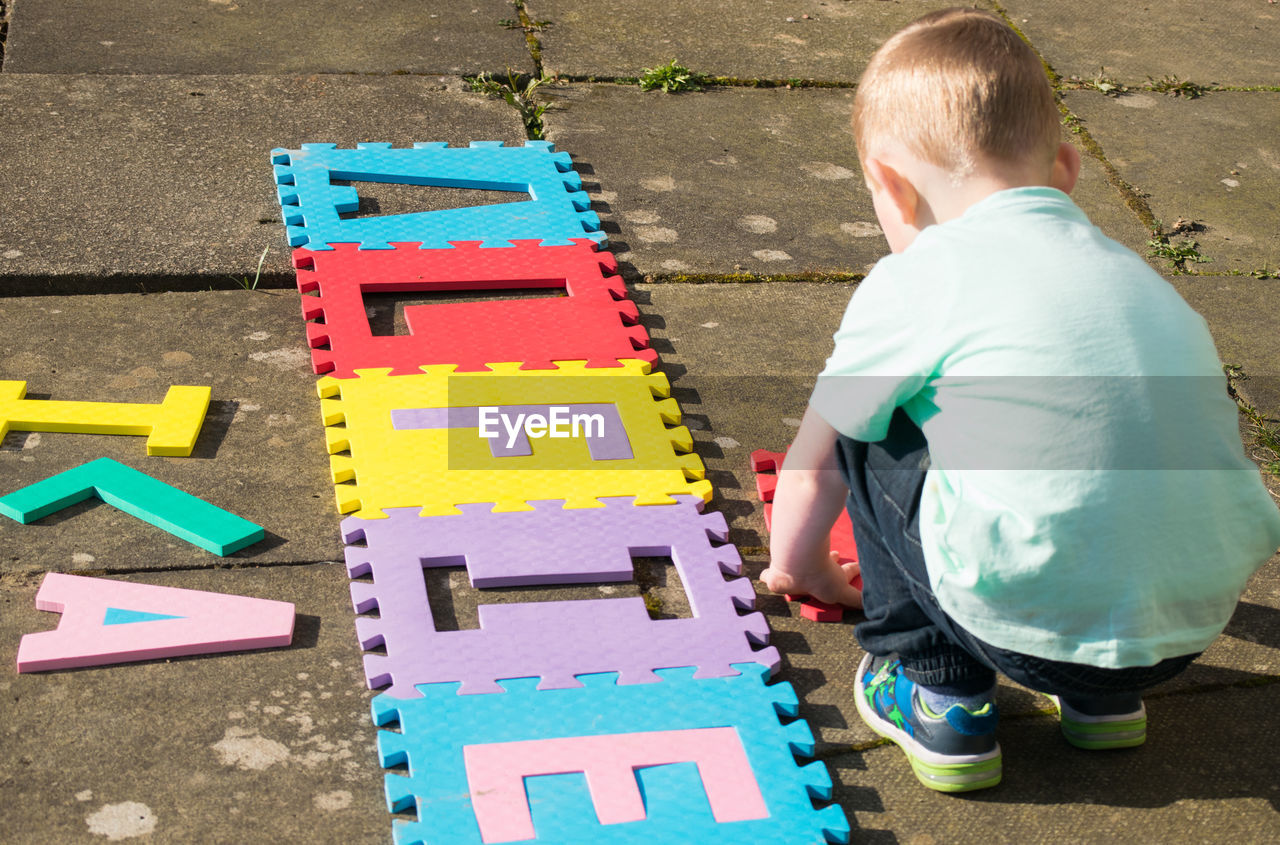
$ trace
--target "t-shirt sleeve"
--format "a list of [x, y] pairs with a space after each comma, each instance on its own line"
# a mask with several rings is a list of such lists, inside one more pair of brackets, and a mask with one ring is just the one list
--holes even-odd
[[835, 348], [819, 376], [809, 403], [834, 429], [851, 438], [869, 443], [885, 438], [893, 411], [923, 389], [934, 371], [937, 362], [928, 340], [929, 312], [938, 302], [910, 302], [922, 292], [919, 287], [896, 277], [894, 255], [879, 262], [854, 293], [834, 338]]

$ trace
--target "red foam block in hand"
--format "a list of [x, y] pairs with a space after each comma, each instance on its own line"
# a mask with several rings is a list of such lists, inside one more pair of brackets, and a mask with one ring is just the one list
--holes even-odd
[[[786, 454], [761, 449], [751, 453], [751, 469], [757, 473], [756, 481], [758, 496], [764, 504], [765, 527], [771, 531], [772, 502], [777, 482], [777, 471], [783, 463]], [[830, 537], [830, 548], [838, 554], [840, 563], [856, 562], [858, 558], [852, 523], [847, 511], [842, 511], [833, 528]], [[786, 594], [786, 601], [801, 601], [801, 615], [814, 621], [827, 622], [840, 622], [843, 617], [844, 606], [824, 602], [808, 597]], [[850, 582], [857, 590], [862, 590], [862, 578], [858, 574]]]

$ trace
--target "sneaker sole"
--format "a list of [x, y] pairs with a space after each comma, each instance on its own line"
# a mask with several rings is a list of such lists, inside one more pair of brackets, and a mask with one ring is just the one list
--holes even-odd
[[1064, 706], [1056, 695], [1053, 700], [1060, 717], [1061, 730], [1067, 742], [1075, 747], [1087, 750], [1106, 750], [1137, 747], [1146, 743], [1147, 721], [1145, 709], [1133, 713], [1114, 716], [1090, 717], [1064, 712]]
[[882, 719], [867, 703], [863, 678], [868, 659], [859, 668], [855, 688], [855, 701], [860, 717], [877, 734], [895, 743], [906, 755], [917, 778], [921, 784], [935, 791], [954, 793], [980, 790], [998, 785], [1002, 778], [1002, 753], [998, 744], [993, 751], [981, 755], [963, 756], [939, 755], [924, 748], [909, 735], [891, 723]]

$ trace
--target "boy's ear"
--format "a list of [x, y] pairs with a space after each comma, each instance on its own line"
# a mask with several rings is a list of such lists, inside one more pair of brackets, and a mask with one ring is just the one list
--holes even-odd
[[902, 223], [911, 227], [916, 223], [919, 201], [919, 195], [914, 186], [905, 176], [882, 159], [870, 158], [864, 164], [864, 169], [873, 186], [879, 189], [883, 197], [889, 201], [900, 217]]
[[1068, 194], [1074, 189], [1081, 167], [1081, 158], [1077, 149], [1070, 142], [1063, 142], [1059, 146], [1053, 165], [1049, 186]]

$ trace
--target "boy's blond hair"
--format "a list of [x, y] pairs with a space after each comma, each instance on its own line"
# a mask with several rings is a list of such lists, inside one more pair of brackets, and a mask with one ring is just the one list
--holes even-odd
[[952, 8], [925, 15], [894, 35], [874, 54], [858, 86], [853, 113], [853, 129], [860, 158], [867, 158], [879, 143], [895, 141], [904, 145], [912, 154], [959, 177], [970, 174], [981, 160], [1007, 164], [1052, 163], [1060, 139], [1059, 116], [1047, 75], [1038, 57], [1024, 41], [995, 15], [974, 9]]

